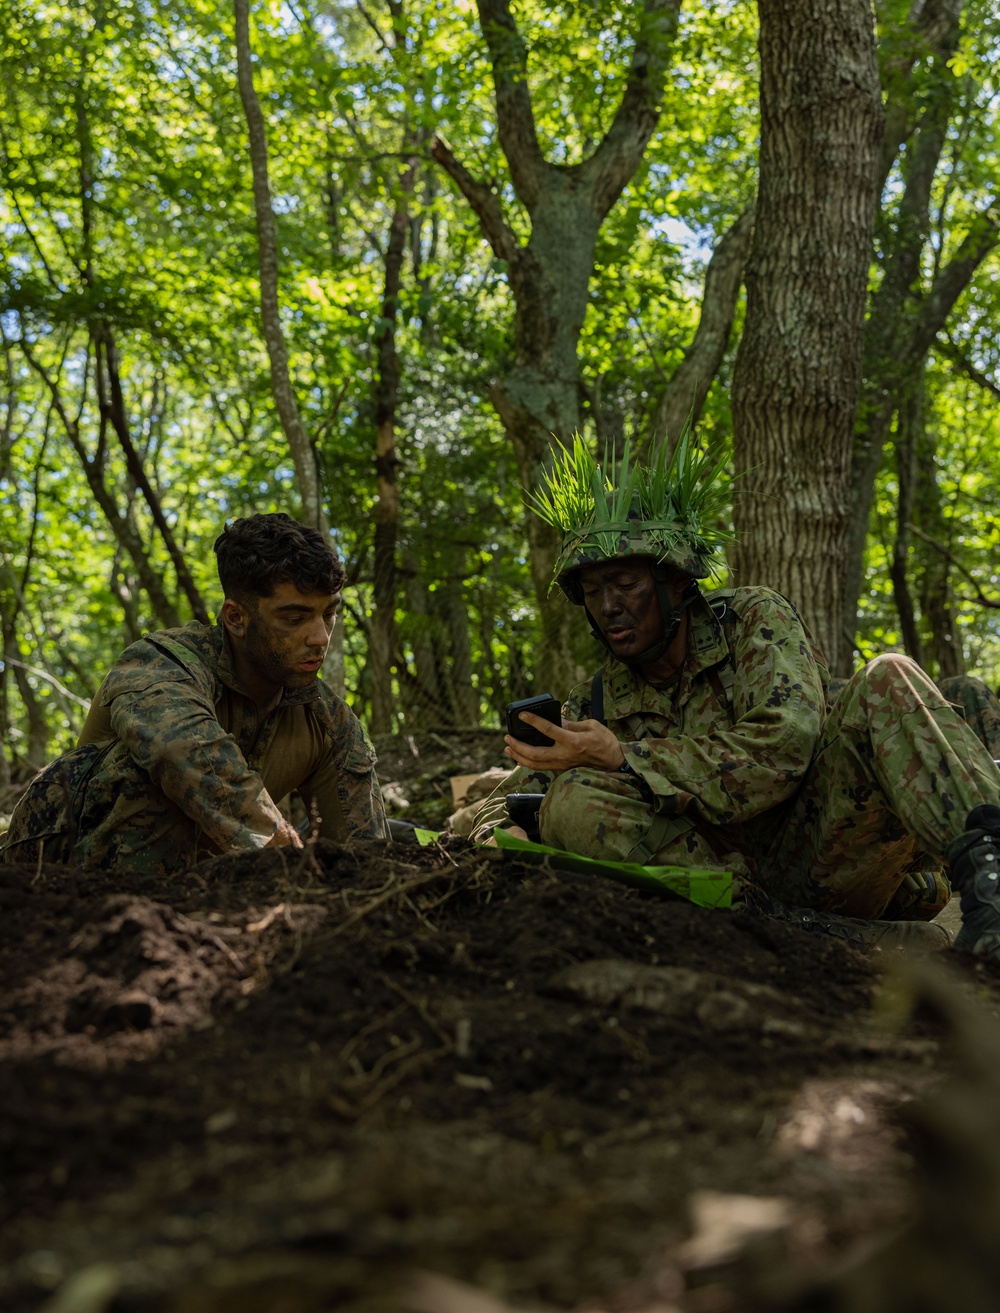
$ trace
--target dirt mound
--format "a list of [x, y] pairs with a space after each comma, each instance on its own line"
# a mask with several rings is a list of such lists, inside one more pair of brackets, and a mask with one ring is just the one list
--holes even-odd
[[[840, 943], [747, 915], [709, 911], [600, 880], [532, 866], [457, 839], [444, 847], [318, 844], [309, 850], [221, 859], [168, 882], [0, 867], [0, 1102], [0, 1307], [38, 1310], [56, 1289], [67, 1308], [80, 1281], [97, 1310], [404, 1310], [446, 1295], [406, 1292], [414, 1268], [430, 1269], [515, 1301], [581, 1308], [739, 1307], [707, 1273], [728, 1261], [721, 1234], [781, 1236], [782, 1253], [828, 1257], [906, 1210], [912, 1163], [896, 1112], [940, 1070], [938, 1023], [919, 1021], [895, 1030], [875, 1006], [881, 964]], [[703, 1223], [690, 1242], [692, 1205]]]

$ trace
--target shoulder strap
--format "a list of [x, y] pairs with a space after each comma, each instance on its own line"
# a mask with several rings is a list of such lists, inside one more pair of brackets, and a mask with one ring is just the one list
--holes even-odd
[[734, 700], [735, 670], [729, 638], [729, 630], [738, 618], [730, 603], [737, 590], [719, 590], [706, 599], [718, 624], [727, 648], [727, 660], [712, 670], [709, 675], [710, 681], [717, 686], [716, 690], [727, 704], [732, 718], [735, 714]]
[[593, 675], [591, 683], [591, 718], [605, 725], [604, 704], [604, 693], [602, 669], [599, 668]]

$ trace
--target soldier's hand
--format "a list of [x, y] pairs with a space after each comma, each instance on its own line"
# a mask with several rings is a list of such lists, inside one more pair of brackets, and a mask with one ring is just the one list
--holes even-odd
[[551, 737], [553, 741], [551, 746], [539, 747], [527, 744], [509, 735], [505, 736], [505, 753], [519, 765], [532, 769], [557, 773], [579, 766], [589, 766], [612, 771], [618, 770], [625, 759], [621, 744], [610, 729], [597, 720], [589, 719], [577, 722], [564, 721], [561, 728], [529, 712], [520, 712], [521, 719]]
[[278, 828], [266, 847], [278, 847], [289, 846], [297, 848], [303, 848], [303, 841], [297, 830], [287, 820], [283, 819], [279, 822]]

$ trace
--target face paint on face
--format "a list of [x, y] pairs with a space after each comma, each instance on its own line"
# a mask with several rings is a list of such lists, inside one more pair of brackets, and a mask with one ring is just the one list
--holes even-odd
[[603, 562], [581, 568], [579, 576], [586, 607], [616, 658], [626, 661], [646, 651], [663, 638], [663, 619], [649, 562], [643, 558], [627, 558], [623, 560]]
[[302, 594], [291, 582], [277, 585], [273, 596], [259, 599], [255, 610], [249, 613], [241, 648], [241, 658], [256, 679], [266, 684], [288, 689], [306, 688], [314, 682], [321, 667], [335, 623], [340, 594]]

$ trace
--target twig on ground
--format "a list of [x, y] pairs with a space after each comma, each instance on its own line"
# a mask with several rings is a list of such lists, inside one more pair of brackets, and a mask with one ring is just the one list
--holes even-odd
[[394, 896], [407, 894], [440, 879], [444, 876], [450, 877], [450, 872], [438, 870], [417, 877], [404, 883], [397, 882], [373, 899], [356, 910], [342, 922], [332, 929], [331, 936], [335, 936], [350, 928], [375, 911]]
[[260, 933], [269, 928], [278, 917], [286, 913], [287, 904], [282, 902], [269, 910], [258, 920], [246, 926], [247, 932], [253, 934]]
[[448, 1046], [433, 1050], [422, 1050], [411, 1054], [408, 1060], [400, 1063], [392, 1073], [376, 1085], [356, 1104], [352, 1104], [340, 1095], [332, 1094], [328, 1096], [328, 1105], [340, 1115], [353, 1120], [368, 1112], [383, 1098], [420, 1067], [440, 1057], [446, 1056], [452, 1046]]
[[385, 984], [402, 998], [412, 1008], [416, 1010], [429, 1029], [446, 1045], [454, 1047], [452, 1038], [444, 1031], [430, 1014], [425, 1003], [411, 994], [402, 986], [383, 973], [379, 973], [379, 977]]

